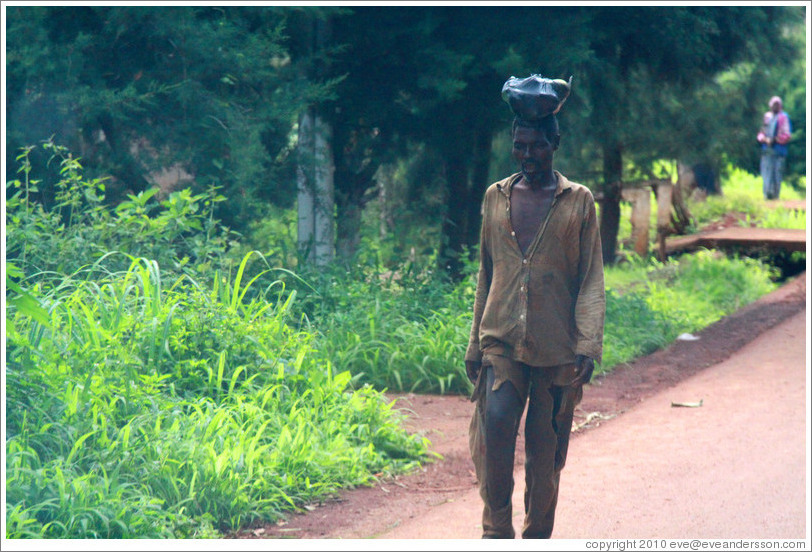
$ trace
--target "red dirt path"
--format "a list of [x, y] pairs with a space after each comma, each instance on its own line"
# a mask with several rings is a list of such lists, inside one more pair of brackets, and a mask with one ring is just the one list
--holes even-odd
[[[431, 439], [433, 450], [443, 456], [442, 460], [429, 464], [415, 473], [383, 480], [374, 486], [345, 491], [321, 504], [309, 506], [307, 512], [292, 515], [284, 522], [243, 530], [235, 538], [355, 539], [372, 537], [395, 538], [424, 538], [415, 534], [403, 535], [407, 525], [420, 526], [422, 518], [428, 520], [448, 502], [469, 503], [464, 515], [472, 527], [479, 519], [475, 479], [467, 445], [467, 428], [473, 406], [465, 396], [392, 395], [398, 406], [410, 412], [407, 426]], [[571, 468], [579, 441], [589, 436], [592, 429], [604, 424], [609, 428], [618, 426], [623, 414], [651, 397], [717, 365], [769, 330], [801, 313], [806, 307], [806, 272], [776, 291], [700, 332], [696, 341], [678, 341], [667, 348], [597, 378], [585, 388], [584, 399], [577, 410], [570, 465], [565, 469], [562, 484]], [[520, 432], [516, 463], [519, 472], [524, 460], [522, 451], [524, 446]], [[448, 535], [443, 538], [477, 538], [475, 533], [464, 535]], [[804, 380], [802, 375], [796, 384], [803, 388]], [[607, 535], [587, 535], [593, 538]]]

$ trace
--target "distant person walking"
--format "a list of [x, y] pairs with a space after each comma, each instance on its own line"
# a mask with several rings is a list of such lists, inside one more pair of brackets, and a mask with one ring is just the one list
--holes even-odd
[[764, 114], [763, 123], [757, 136], [757, 140], [761, 145], [762, 151], [761, 156], [760, 169], [763, 182], [763, 192], [766, 200], [779, 199], [781, 183], [788, 149], [787, 144], [791, 136], [791, 125], [789, 117], [782, 109], [782, 101], [780, 97], [774, 95], [769, 102], [769, 110]]

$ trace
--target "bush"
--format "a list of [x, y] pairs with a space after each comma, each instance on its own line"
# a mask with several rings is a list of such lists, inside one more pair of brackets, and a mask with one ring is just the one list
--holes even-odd
[[104, 204], [104, 181], [83, 179], [79, 162], [63, 149], [46, 143], [62, 169], [56, 204], [50, 210], [32, 200], [36, 187], [26, 149], [20, 157], [23, 179], [7, 183], [8, 253], [6, 327], [7, 359], [6, 476], [7, 538], [134, 538], [211, 537], [258, 520], [273, 521], [282, 514], [344, 487], [368, 483], [379, 475], [405, 471], [428, 459], [426, 439], [408, 435], [401, 427], [401, 413], [376, 389], [353, 383], [350, 372], [338, 369], [314, 347], [316, 331], [300, 324], [295, 289], [286, 287], [285, 280], [304, 285], [290, 271], [272, 268], [262, 255], [247, 253], [238, 264], [231, 261], [232, 235], [214, 219], [212, 206], [223, 199], [214, 188], [199, 196], [181, 190], [158, 202], [154, 190], [132, 196], [112, 210]]
[[357, 382], [370, 384], [379, 389], [431, 393], [469, 392], [469, 385], [462, 362], [470, 330], [473, 286], [469, 279], [457, 285], [442, 275], [415, 264], [404, 266], [402, 270], [381, 272], [379, 264], [356, 264], [349, 270], [338, 266], [314, 272], [302, 272], [301, 277], [306, 283], [289, 279], [288, 283], [297, 290], [299, 303], [302, 307], [299, 316], [316, 334], [313, 345], [324, 359], [329, 359], [339, 370], [349, 370]]
[[[225, 261], [228, 248], [236, 236], [221, 226], [213, 217], [215, 205], [225, 200], [216, 186], [210, 187], [207, 193], [194, 195], [187, 189], [173, 192], [160, 202], [157, 198], [158, 188], [128, 195], [127, 200], [110, 209], [105, 203], [105, 179], [87, 179], [83, 177], [81, 164], [63, 147], [47, 141], [42, 148], [52, 154], [50, 162], [59, 162], [61, 179], [56, 185], [56, 203], [49, 208], [33, 200], [38, 181], [33, 179], [29, 156], [33, 148], [26, 148], [18, 157], [23, 180], [9, 180], [6, 185], [7, 205], [6, 254], [31, 281], [70, 275], [115, 251], [136, 257], [144, 256], [157, 261], [162, 267], [180, 272], [194, 267], [197, 274], [204, 274]], [[126, 256], [113, 257], [112, 262], [121, 261], [112, 269], [124, 271], [129, 263]]]
[[15, 329], [8, 335], [7, 504], [8, 538], [152, 538], [213, 535], [212, 529], [233, 529], [257, 520], [274, 521], [281, 513], [347, 486], [369, 483], [375, 474], [408, 470], [425, 457], [427, 442], [402, 431], [398, 411], [370, 386], [348, 391], [350, 373], [337, 373], [312, 350], [313, 334], [293, 329], [286, 323], [292, 297], [281, 303], [262, 294], [247, 303], [239, 278], [208, 289], [186, 276], [168, 284], [156, 262], [137, 258], [126, 272], [100, 275], [88, 272], [66, 280], [39, 299], [50, 315], [47, 327], [10, 310]]

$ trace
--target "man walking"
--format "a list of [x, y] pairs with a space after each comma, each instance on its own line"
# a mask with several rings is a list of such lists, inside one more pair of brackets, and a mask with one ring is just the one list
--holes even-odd
[[586, 187], [572, 182], [553, 168], [553, 158], [561, 140], [555, 115], [569, 94], [571, 81], [552, 80], [534, 75], [525, 79], [509, 78], [502, 91], [516, 117], [513, 124], [513, 155], [521, 171], [489, 187], [484, 197], [479, 270], [471, 335], [465, 358], [467, 375], [476, 386], [471, 400], [477, 402], [470, 429], [470, 444], [483, 502], [483, 538], [513, 538], [512, 505], [514, 455], [519, 424], [525, 408], [526, 464], [525, 515], [522, 538], [549, 538], [552, 534], [560, 474], [564, 466], [575, 405], [582, 399], [582, 385], [590, 381], [595, 362], [601, 360], [605, 305], [605, 294], [600, 239], [593, 196]]
[[783, 111], [781, 97], [773, 96], [769, 102], [769, 110], [763, 115], [763, 123], [757, 136], [757, 140], [761, 145], [762, 150], [760, 168], [763, 181], [763, 192], [766, 200], [779, 199], [780, 189], [786, 157], [788, 152], [787, 144], [791, 136], [791, 124], [787, 113]]

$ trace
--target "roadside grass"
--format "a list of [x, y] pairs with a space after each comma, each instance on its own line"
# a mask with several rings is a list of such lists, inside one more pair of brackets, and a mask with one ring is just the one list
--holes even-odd
[[[467, 393], [470, 389], [461, 363], [469, 332], [474, 275], [455, 285], [424, 272], [410, 278], [340, 278], [340, 271], [307, 292], [288, 288], [282, 275], [265, 268], [247, 280], [247, 256], [235, 275], [217, 274], [208, 286], [185, 275], [167, 278], [155, 261], [132, 259], [128, 271], [112, 272], [96, 264], [52, 285], [43, 281], [27, 290], [49, 315], [44, 323], [11, 308], [7, 312], [7, 538], [206, 538], [259, 521], [269, 521], [344, 487], [368, 483], [376, 476], [410, 469], [426, 458], [427, 442], [400, 429], [400, 412], [384, 399], [383, 389], [429, 393]], [[640, 260], [607, 269], [607, 311], [604, 358], [599, 373], [664, 346], [682, 332], [695, 331], [773, 289], [770, 269], [755, 260], [730, 258], [707, 251], [662, 263]], [[295, 308], [300, 298], [310, 312]]]
[[[7, 538], [129, 538], [208, 537], [261, 520], [266, 522], [344, 487], [370, 483], [376, 476], [409, 470], [428, 458], [426, 440], [406, 434], [400, 427], [400, 413], [377, 391], [368, 386], [350, 387], [351, 373], [337, 370], [313, 351], [313, 334], [293, 328], [287, 321], [294, 295], [276, 294], [277, 281], [241, 281], [242, 270], [235, 278], [206, 287], [186, 276], [166, 282], [157, 262], [135, 258], [127, 271], [108, 273], [95, 266], [78, 272], [47, 291], [30, 290], [50, 315], [46, 326], [18, 313], [8, 311], [7, 400]], [[244, 299], [250, 286], [261, 286], [265, 289], [250, 301]]]
[[776, 288], [777, 271], [761, 261], [749, 258], [727, 257], [719, 252], [704, 250], [662, 263], [652, 259], [645, 261], [634, 259], [630, 262], [606, 268], [607, 306], [603, 361], [597, 373], [609, 372], [616, 365], [624, 363], [668, 345], [683, 333], [696, 332], [747, 305]]
[[[354, 381], [400, 392], [468, 394], [472, 389], [465, 375], [463, 359], [470, 332], [476, 277], [473, 271], [476, 263], [470, 263], [463, 281], [456, 285], [431, 275], [405, 281], [369, 277], [332, 280], [328, 286], [315, 286], [319, 290], [326, 289], [323, 304], [333, 304], [314, 315], [310, 322], [316, 333], [313, 346], [338, 369], [352, 372]], [[607, 306], [603, 361], [598, 372], [608, 372], [615, 366], [668, 345], [681, 333], [697, 331], [775, 289], [778, 273], [762, 261], [736, 257], [728, 258], [716, 251], [701, 251], [664, 262], [638, 258], [606, 268]], [[330, 290], [342, 289], [347, 292], [341, 300], [329, 297]]]
[[[722, 183], [722, 195], [710, 195], [702, 201], [687, 200], [689, 209], [696, 219], [696, 228], [701, 227], [708, 223], [721, 218], [728, 213], [740, 213], [744, 215], [748, 225], [753, 222], [757, 227], [772, 228], [798, 228], [802, 229], [806, 227], [806, 213], [792, 210], [782, 206], [770, 205], [763, 197], [761, 177], [737, 168], [729, 168], [727, 177]], [[805, 200], [805, 178], [801, 177], [802, 192], [784, 183], [781, 190], [781, 200]]]

